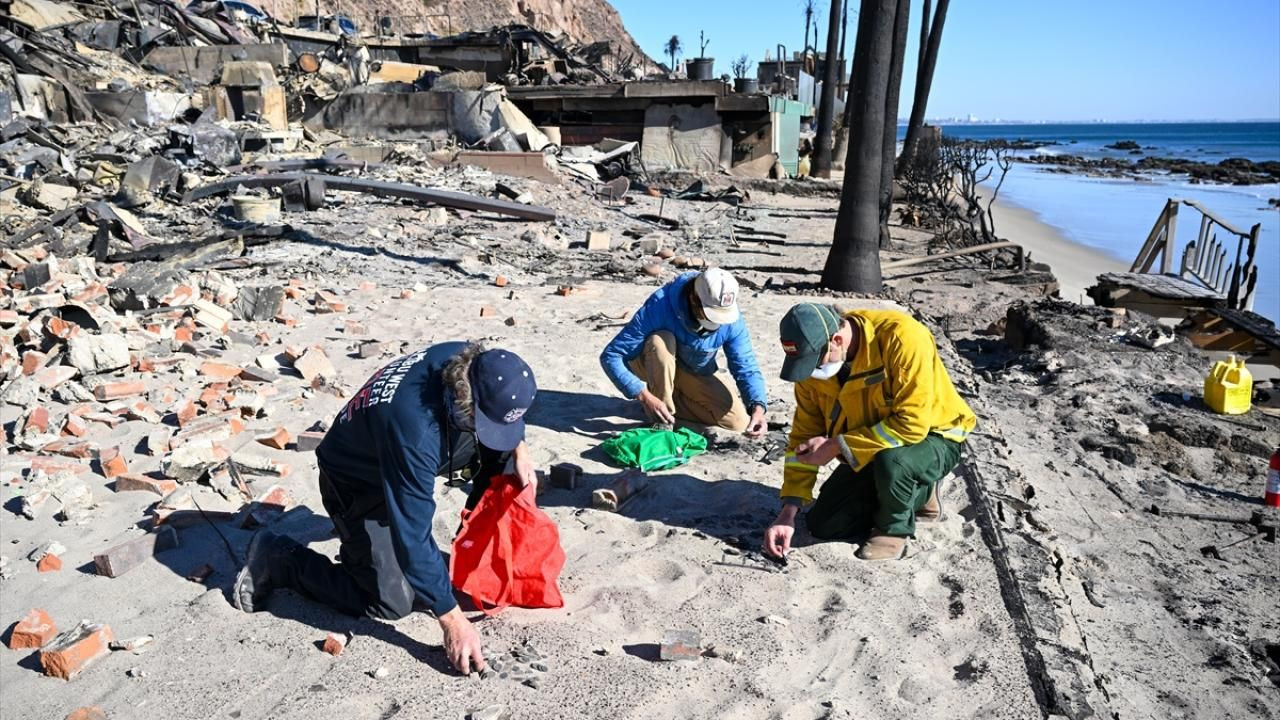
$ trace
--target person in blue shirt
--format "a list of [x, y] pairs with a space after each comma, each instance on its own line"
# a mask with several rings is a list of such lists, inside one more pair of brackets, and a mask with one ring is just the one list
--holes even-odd
[[[640, 403], [650, 423], [672, 426], [677, 418], [711, 427], [720, 427], [758, 437], [765, 433], [767, 398], [763, 376], [758, 366], [748, 332], [737, 305], [738, 286], [735, 279], [723, 269], [712, 268], [705, 271], [684, 273], [652, 294], [604, 350], [599, 359], [606, 374], [623, 395]], [[723, 348], [729, 372], [737, 386], [737, 393], [718, 373], [717, 355]]]
[[473, 509], [495, 475], [505, 472], [510, 463], [525, 484], [537, 481], [524, 441], [524, 415], [532, 403], [537, 389], [532, 370], [513, 352], [460, 342], [444, 342], [404, 356], [377, 371], [339, 413], [316, 452], [322, 501], [341, 541], [339, 564], [287, 537], [262, 530], [251, 539], [244, 566], [233, 584], [232, 601], [241, 611], [261, 611], [273, 589], [288, 588], [345, 613], [385, 619], [404, 618], [419, 601], [436, 616], [442, 628], [446, 653], [454, 666], [464, 673], [485, 668], [479, 636], [454, 599], [446, 562], [433, 537], [435, 477], [460, 475], [471, 478], [474, 487], [465, 505]]

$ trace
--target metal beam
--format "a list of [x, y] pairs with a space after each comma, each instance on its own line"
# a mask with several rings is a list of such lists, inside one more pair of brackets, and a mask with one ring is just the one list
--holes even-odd
[[183, 197], [182, 203], [228, 193], [238, 186], [251, 187], [279, 187], [295, 181], [316, 177], [322, 179], [328, 189], [376, 194], [381, 197], [395, 197], [473, 211], [490, 212], [535, 221], [555, 221], [555, 211], [545, 207], [515, 203], [503, 200], [491, 199], [468, 194], [397, 183], [314, 173], [275, 173], [277, 174], [235, 176], [188, 191]]

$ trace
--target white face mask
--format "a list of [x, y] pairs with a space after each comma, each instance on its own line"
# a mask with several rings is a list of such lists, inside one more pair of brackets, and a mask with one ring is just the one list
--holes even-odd
[[840, 370], [845, 363], [837, 361], [819, 365], [813, 372], [811, 377], [817, 379], [828, 379], [834, 377]]
[[[843, 360], [839, 360], [832, 362], [823, 362], [818, 365], [812, 373], [811, 377], [817, 379], [828, 379], [834, 377], [845, 364]], [[830, 355], [830, 345], [828, 345], [828, 352], [822, 356], [824, 360]]]

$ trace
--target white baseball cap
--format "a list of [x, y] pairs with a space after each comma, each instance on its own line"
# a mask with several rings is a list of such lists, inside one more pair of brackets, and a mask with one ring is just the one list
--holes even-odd
[[702, 272], [695, 280], [695, 289], [707, 320], [722, 325], [732, 324], [739, 318], [740, 314], [737, 304], [738, 284], [731, 274], [721, 268], [711, 268]]

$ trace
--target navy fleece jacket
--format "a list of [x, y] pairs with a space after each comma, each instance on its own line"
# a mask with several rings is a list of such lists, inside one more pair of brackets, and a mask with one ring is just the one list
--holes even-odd
[[431, 534], [436, 505], [434, 495], [436, 476], [448, 471], [444, 435], [448, 433], [442, 375], [446, 363], [466, 346], [460, 342], [441, 343], [397, 359], [373, 375], [339, 413], [316, 452], [318, 463], [342, 495], [354, 498], [383, 494], [396, 557], [408, 583], [438, 617], [456, 607], [446, 563]]

